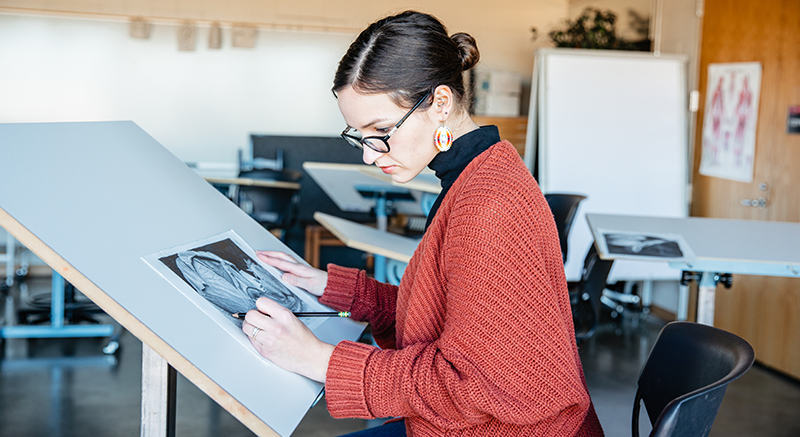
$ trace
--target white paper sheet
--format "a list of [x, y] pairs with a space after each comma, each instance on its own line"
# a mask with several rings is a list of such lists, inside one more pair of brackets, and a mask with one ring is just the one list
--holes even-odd
[[[255, 252], [233, 229], [223, 233], [144, 256], [143, 260], [173, 286], [185, 295], [238, 341], [257, 354], [241, 328], [242, 320], [232, 317], [232, 313], [246, 312], [254, 308], [257, 297], [265, 296], [277, 301], [283, 306], [295, 312], [326, 311], [332, 310], [319, 303], [315, 297], [303, 290], [280, 280], [282, 272], [264, 263], [255, 256]], [[301, 318], [311, 330], [323, 322], [323, 318]]]

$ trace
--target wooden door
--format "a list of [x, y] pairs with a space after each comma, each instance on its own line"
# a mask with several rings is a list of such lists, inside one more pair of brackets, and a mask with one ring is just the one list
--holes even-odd
[[[701, 107], [697, 119], [692, 216], [796, 222], [800, 221], [800, 135], [786, 133], [788, 106], [800, 104], [800, 3], [796, 0], [706, 0], [702, 37], [700, 72]], [[753, 183], [745, 183], [698, 175], [701, 155], [703, 108], [707, 87], [708, 64], [728, 62], [762, 62], [762, 78], [757, 130]], [[742, 336], [752, 344], [761, 363], [800, 379], [800, 279], [735, 275], [732, 289], [717, 287], [715, 325]], [[767, 207], [742, 206], [741, 200], [768, 197]], [[759, 188], [762, 183], [766, 184], [766, 191]]]

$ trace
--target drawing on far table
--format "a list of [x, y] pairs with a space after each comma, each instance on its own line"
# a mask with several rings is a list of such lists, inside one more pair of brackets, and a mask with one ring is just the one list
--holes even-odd
[[648, 258], [666, 260], [690, 260], [694, 258], [693, 252], [682, 236], [671, 234], [643, 233], [603, 230], [598, 232], [602, 237], [598, 244], [598, 249], [608, 254], [629, 258], [644, 259]]

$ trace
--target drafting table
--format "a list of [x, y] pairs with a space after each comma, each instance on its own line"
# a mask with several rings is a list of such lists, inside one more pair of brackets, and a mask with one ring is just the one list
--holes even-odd
[[376, 258], [380, 256], [396, 262], [387, 263], [384, 281], [398, 286], [403, 272], [419, 244], [420, 240], [402, 236], [320, 212], [316, 212], [313, 218], [323, 226], [347, 246], [359, 250], [375, 254]]
[[[388, 210], [390, 206], [398, 212], [413, 215], [426, 215], [421, 203], [422, 194], [401, 185], [395, 184], [383, 177], [379, 177], [373, 170], [377, 170], [384, 176], [380, 170], [373, 166], [352, 164], [305, 162], [302, 167], [317, 183], [342, 211], [351, 211], [368, 212], [374, 207], [378, 230], [386, 231], [388, 226]], [[386, 282], [387, 278], [387, 261], [383, 255], [375, 252], [375, 267], [374, 276], [377, 281]]]
[[[192, 299], [144, 261], [144, 256], [226, 232], [233, 232], [254, 249], [292, 251], [133, 122], [111, 122], [0, 124], [0, 155], [11, 164], [0, 175], [0, 225], [123, 326], [143, 342], [142, 436], [169, 435], [169, 427], [174, 434], [174, 375], [176, 369], [257, 435], [288, 437], [322, 392], [323, 385], [282, 369], [260, 356], [241, 331], [218, 321], [219, 312]], [[333, 344], [345, 339], [358, 340], [365, 326], [349, 319], [333, 318], [310, 329], [320, 340]], [[13, 189], [21, 184], [27, 188], [23, 191]]]
[[363, 173], [373, 177], [387, 182], [400, 187], [438, 195], [441, 190], [441, 183], [432, 170], [426, 168], [418, 175], [410, 181], [402, 184], [394, 181], [391, 176], [386, 174], [376, 166], [364, 166], [359, 170]]
[[378, 254], [397, 261], [405, 263], [409, 262], [419, 244], [419, 240], [392, 233], [323, 213], [318, 212], [313, 215], [316, 220], [349, 247], [371, 253]]
[[[713, 326], [714, 314], [714, 302], [716, 286], [724, 274], [738, 274], [795, 277], [800, 277], [800, 223], [756, 221], [691, 217], [687, 218], [671, 218], [613, 215], [588, 213], [587, 220], [596, 242], [601, 240], [605, 231], [647, 234], [669, 234], [681, 236], [692, 250], [693, 257], [667, 262], [671, 268], [700, 273], [692, 279], [699, 279], [697, 322]], [[599, 243], [598, 252], [602, 259], [636, 258], [634, 256], [621, 256], [602, 251]], [[688, 297], [682, 297], [684, 305]]]
[[[376, 178], [373, 174], [363, 172], [376, 167], [359, 164], [353, 164], [305, 162], [303, 168], [318, 184], [342, 211], [363, 212], [369, 212], [375, 205], [375, 201], [370, 198], [366, 198], [359, 193], [357, 188], [372, 188], [375, 192], [382, 189], [388, 192], [410, 194], [418, 201], [418, 194], [404, 187], [394, 185], [390, 182]], [[414, 215], [420, 215], [424, 213], [416, 201], [403, 202], [394, 202], [393, 207], [397, 212]]]
[[301, 187], [299, 183], [293, 182], [269, 180], [245, 178], [228, 178], [206, 177], [205, 180], [212, 184], [229, 185], [248, 186], [280, 188], [299, 190]]
[[248, 204], [249, 202], [242, 202], [239, 197], [240, 187], [256, 187], [257, 191], [260, 188], [271, 188], [296, 191], [300, 191], [301, 185], [295, 182], [266, 179], [258, 179], [238, 177], [234, 178], [210, 177], [204, 177], [204, 179], [216, 188], [232, 201], [249, 214], [252, 213], [252, 204]]
[[404, 188], [421, 192], [420, 205], [425, 216], [427, 217], [438, 195], [441, 191], [441, 185], [440, 181], [432, 170], [426, 168], [418, 175], [410, 181], [402, 184], [394, 181], [390, 176], [384, 173], [378, 167], [372, 166], [367, 166], [359, 171], [377, 179], [385, 181], [395, 186]]

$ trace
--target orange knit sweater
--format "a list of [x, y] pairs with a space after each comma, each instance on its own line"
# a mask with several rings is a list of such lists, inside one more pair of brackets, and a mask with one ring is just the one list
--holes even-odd
[[320, 300], [331, 307], [352, 312], [354, 318], [369, 322], [381, 349], [348, 341], [338, 343], [330, 360], [327, 375], [326, 399], [331, 416], [341, 418], [405, 417], [408, 436], [603, 436], [588, 394], [576, 346], [565, 277], [555, 223], [541, 191], [511, 144], [502, 140], [474, 159], [464, 170], [448, 192], [405, 271], [399, 288], [369, 279], [363, 271], [330, 265], [327, 289]]

